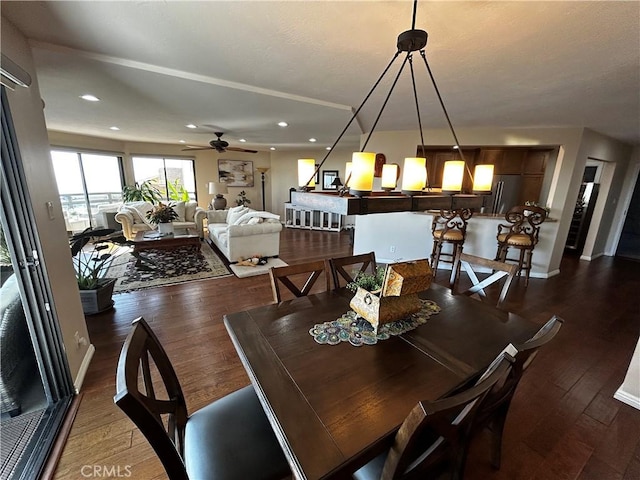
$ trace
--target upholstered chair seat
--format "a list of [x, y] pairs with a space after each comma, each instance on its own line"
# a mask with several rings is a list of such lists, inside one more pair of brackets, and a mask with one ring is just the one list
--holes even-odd
[[507, 234], [502, 234], [497, 236], [500, 243], [506, 243], [510, 245], [519, 246], [528, 246], [532, 245], [532, 241], [530, 235], [520, 234], [516, 234], [512, 235], [507, 238]]
[[450, 230], [446, 231], [442, 230], [435, 230], [433, 233], [434, 238], [443, 240], [448, 241], [463, 241], [464, 237], [463, 233], [457, 230], [452, 231]]

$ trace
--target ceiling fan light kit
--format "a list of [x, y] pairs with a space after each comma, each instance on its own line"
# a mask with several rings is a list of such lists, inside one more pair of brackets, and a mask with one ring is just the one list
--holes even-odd
[[214, 132], [217, 138], [209, 142], [210, 147], [191, 147], [181, 150], [184, 151], [193, 151], [213, 149], [220, 153], [223, 153], [227, 151], [233, 151], [247, 153], [257, 153], [257, 150], [246, 149], [237, 147], [230, 147], [228, 142], [221, 138], [224, 132]]
[[[458, 139], [427, 60], [424, 48], [427, 43], [428, 33], [415, 27], [418, 0], [414, 0], [411, 29], [401, 33], [397, 38], [397, 50], [393, 57], [322, 160], [313, 172], [305, 173], [306, 184], [300, 184], [300, 191], [292, 193], [292, 201], [301, 206], [319, 208], [344, 215], [407, 211], [421, 211], [432, 209], [479, 208], [483, 205], [482, 193], [491, 193], [491, 178], [487, 178], [488, 170], [483, 171], [483, 186], [476, 182], [467, 165]], [[447, 168], [447, 173], [455, 171], [455, 178], [447, 177], [447, 189], [436, 190], [432, 188], [427, 175], [425, 153], [419, 158], [405, 159], [405, 168], [410, 163], [422, 165], [419, 175], [410, 175], [412, 185], [405, 185], [405, 175], [403, 179], [402, 193], [391, 193], [387, 186], [384, 192], [371, 192], [375, 166], [374, 162], [355, 162], [361, 155], [376, 156], [365, 151], [366, 147], [401, 74], [408, 63], [411, 76], [412, 87], [422, 148], [425, 146], [412, 57], [417, 50], [422, 59], [445, 117], [460, 159], [456, 169]], [[338, 194], [307, 192], [313, 180], [329, 156], [396, 60], [402, 52], [406, 52], [402, 64], [393, 81], [380, 110], [360, 151], [355, 153], [353, 167], [345, 176], [348, 187], [340, 190]], [[473, 194], [461, 194], [462, 182], [465, 171], [469, 174], [474, 185]], [[346, 196], [347, 192], [357, 197]]]

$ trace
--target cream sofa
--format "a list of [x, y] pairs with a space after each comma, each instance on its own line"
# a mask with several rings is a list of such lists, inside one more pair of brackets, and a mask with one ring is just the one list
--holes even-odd
[[[123, 204], [114, 218], [118, 222], [122, 225], [123, 235], [129, 240], [133, 240], [139, 231], [149, 231], [157, 227], [146, 219], [146, 213], [152, 209], [153, 205], [147, 202], [142, 201]], [[170, 202], [178, 214], [178, 219], [173, 222], [175, 229], [188, 229], [197, 231], [200, 237], [204, 238], [203, 222], [206, 217], [206, 211], [202, 208], [197, 206], [197, 202], [193, 201], [187, 202]]]
[[208, 226], [207, 227], [209, 239], [225, 256], [230, 262], [234, 263], [250, 257], [258, 256], [263, 257], [277, 257], [279, 253], [280, 234], [282, 227], [279, 216], [268, 212], [258, 211], [245, 207], [234, 207], [227, 210], [211, 210], [207, 211]]

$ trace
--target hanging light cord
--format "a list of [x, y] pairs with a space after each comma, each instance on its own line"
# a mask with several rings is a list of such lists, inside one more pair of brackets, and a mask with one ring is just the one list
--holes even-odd
[[[309, 184], [315, 177], [335, 147], [344, 135], [363, 107], [369, 99], [381, 81], [387, 73], [401, 52], [398, 50], [393, 57], [377, 80], [372, 87], [360, 105], [353, 114], [351, 118], [342, 131], [320, 163], [316, 168], [313, 174], [306, 183], [305, 186], [308, 186]], [[349, 179], [346, 180], [345, 185], [347, 184]]]
[[409, 57], [410, 57], [410, 53], [408, 53], [403, 62], [391, 86], [374, 122], [366, 139], [360, 151], [364, 152], [369, 140], [371, 137], [384, 110], [402, 72], [403, 71]]
[[466, 162], [466, 160], [453, 126], [438, 87], [427, 60], [425, 50], [421, 48], [420, 54], [423, 59], [428, 73], [442, 109], [445, 116], [450, 129], [452, 135], [454, 139], [456, 147], [459, 153], [461, 159], [464, 163], [467, 171], [473, 181], [473, 177]]

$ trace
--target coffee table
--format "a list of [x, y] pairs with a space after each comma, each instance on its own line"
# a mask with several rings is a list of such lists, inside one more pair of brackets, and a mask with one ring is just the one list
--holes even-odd
[[192, 234], [190, 229], [176, 229], [173, 234], [167, 234], [163, 235], [154, 230], [150, 231], [141, 231], [137, 233], [133, 241], [133, 254], [136, 258], [135, 268], [151, 268], [145, 264], [146, 259], [139, 254], [143, 251], [153, 249], [158, 249], [169, 250], [185, 246], [194, 247], [194, 252], [199, 252], [201, 247], [201, 242], [198, 234]]
[[199, 251], [201, 244], [199, 234], [193, 233], [187, 229], [176, 229], [173, 234], [162, 235], [155, 231], [141, 231], [137, 233], [133, 241], [133, 247], [135, 253], [147, 249], [171, 249], [184, 246], [195, 246]]

